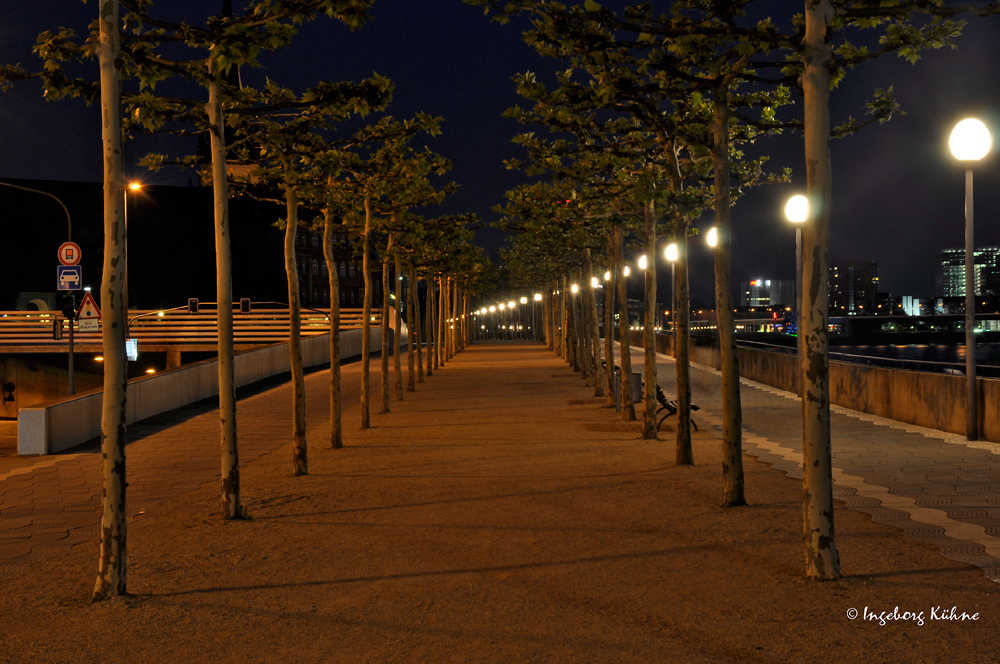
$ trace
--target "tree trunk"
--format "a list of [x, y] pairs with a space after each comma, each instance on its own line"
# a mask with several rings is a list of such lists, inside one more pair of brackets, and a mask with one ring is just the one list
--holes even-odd
[[553, 341], [552, 348], [558, 357], [563, 357], [562, 342], [562, 334], [561, 283], [557, 278], [553, 283], [549, 298], [551, 302], [550, 309], [550, 323]]
[[380, 359], [381, 377], [380, 393], [381, 397], [381, 406], [380, 413], [390, 413], [389, 394], [389, 359], [391, 350], [390, 346], [394, 332], [390, 330], [389, 296], [390, 292], [389, 283], [389, 254], [392, 249], [392, 234], [390, 234], [386, 252], [382, 262], [382, 292], [381, 342], [381, 355]]
[[656, 414], [657, 402], [656, 398], [657, 378], [655, 336], [657, 306], [656, 295], [656, 222], [653, 202], [649, 201], [645, 207], [645, 248], [647, 259], [647, 267], [645, 271], [644, 308], [644, 391], [642, 439], [657, 439]]
[[676, 376], [677, 406], [676, 465], [694, 465], [691, 432], [691, 393], [690, 370], [690, 298], [688, 272], [688, 243], [687, 236], [689, 220], [685, 214], [676, 214], [676, 225], [678, 256], [674, 263], [676, 311], [672, 312], [671, 319], [674, 323], [674, 349]]
[[570, 326], [569, 297], [569, 287], [568, 278], [564, 275], [561, 281], [560, 301], [561, 329], [560, 340], [563, 353], [563, 358], [572, 365], [572, 340]]
[[408, 344], [408, 391], [415, 391], [416, 382], [424, 382], [420, 357], [421, 332], [420, 325], [420, 316], [418, 294], [418, 283], [415, 265], [410, 264], [408, 268], [409, 278], [409, 301], [408, 306], [411, 313], [408, 318], [409, 327]]
[[224, 134], [225, 128], [222, 101], [222, 74], [216, 59], [209, 57], [208, 66], [209, 82], [208, 86], [209, 98], [206, 110], [211, 129], [210, 134], [217, 274], [216, 282], [220, 426], [221, 430], [221, 467], [222, 517], [227, 520], [243, 518], [240, 500], [240, 482], [237, 437], [234, 346], [229, 208], [228, 203], [228, 182]]
[[619, 310], [620, 363], [621, 367], [620, 388], [621, 412], [625, 421], [634, 421], [636, 417], [631, 391], [631, 373], [630, 338], [627, 303], [627, 284], [624, 275], [625, 264], [623, 254], [623, 234], [621, 224], [616, 224], [614, 228], [614, 240], [615, 262], [619, 269], [619, 275], [617, 281], [617, 291]]
[[330, 294], [330, 335], [331, 381], [330, 398], [331, 428], [330, 439], [333, 450], [343, 448], [341, 384], [339, 338], [340, 319], [339, 284], [338, 266], [334, 255], [335, 241], [335, 234], [333, 233], [334, 213], [330, 207], [324, 209], [324, 256], [328, 270]]
[[122, 156], [121, 95], [119, 5], [117, 0], [102, 0], [100, 7], [98, 58], [100, 67], [104, 180], [104, 256], [101, 294], [104, 371], [102, 418], [102, 516], [100, 536], [99, 568], [91, 601], [98, 601], [127, 594], [126, 461], [125, 451], [126, 435], [125, 417], [127, 373], [125, 350], [127, 311], [123, 290], [126, 268], [124, 209], [125, 188]]
[[554, 288], [551, 281], [545, 282], [545, 290], [543, 300], [544, 329], [546, 345], [549, 350], [555, 350], [553, 312], [553, 292]]
[[801, 316], [799, 332], [802, 337], [801, 371], [802, 375], [803, 449], [804, 476], [803, 505], [807, 577], [821, 579], [840, 578], [840, 562], [835, 540], [829, 402], [828, 310], [829, 227], [832, 199], [832, 170], [829, 143], [829, 104], [830, 66], [833, 58], [829, 34], [833, 11], [830, 0], [813, 0], [806, 3], [806, 24], [803, 83], [805, 107], [805, 150], [809, 204], [808, 219], [803, 228]]
[[[399, 401], [403, 400], [403, 378], [400, 353], [402, 318], [402, 309], [404, 301], [402, 297], [403, 279], [403, 274], [401, 266], [401, 260], [397, 252], [395, 258], [394, 287], [396, 296], [395, 321], [395, 330], [393, 336], [393, 358], [395, 377], [395, 387], [396, 399]], [[410, 382], [412, 385], [413, 379], [411, 362]]]
[[452, 302], [450, 314], [451, 322], [450, 349], [449, 358], [453, 357], [456, 353], [458, 349], [458, 331], [459, 327], [458, 314], [458, 286], [457, 281], [453, 278], [449, 278], [449, 285]]
[[609, 255], [611, 263], [609, 270], [611, 279], [605, 283], [604, 315], [605, 325], [605, 336], [604, 340], [605, 350], [605, 374], [607, 389], [608, 405], [615, 407], [617, 411], [621, 412], [621, 405], [615, 385], [613, 342], [614, 338], [614, 316], [615, 292], [620, 268], [616, 262], [614, 238], [613, 233], [609, 238]]
[[369, 262], [370, 250], [370, 234], [372, 222], [371, 204], [370, 197], [366, 196], [365, 201], [365, 224], [362, 239], [363, 252], [362, 265], [364, 283], [363, 312], [362, 367], [362, 375], [360, 401], [361, 413], [361, 429], [370, 429], [370, 364], [371, 342], [370, 336], [371, 328], [370, 320], [372, 303], [370, 266]]
[[429, 273], [426, 279], [427, 288], [426, 289], [426, 332], [427, 342], [426, 365], [426, 375], [429, 376], [433, 375], [433, 369], [436, 368], [436, 357], [434, 349], [437, 339], [434, 328], [434, 282], [432, 277]]
[[740, 398], [739, 369], [736, 343], [731, 281], [731, 235], [728, 84], [722, 83], [715, 89], [713, 130], [714, 200], [718, 244], [715, 251], [716, 308], [720, 349], [723, 422], [723, 465], [724, 483], [722, 506], [727, 507], [745, 505], [743, 464], [742, 459], [742, 419]]
[[292, 387], [293, 435], [292, 445], [293, 475], [298, 476], [308, 474], [305, 410], [305, 391], [301, 344], [301, 313], [300, 290], [295, 251], [295, 241], [298, 228], [297, 215], [297, 193], [292, 185], [286, 182], [291, 170], [286, 163], [285, 172], [286, 181], [285, 189], [287, 217], [284, 242], [285, 264], [288, 285], [289, 307], [289, 351]]
[[445, 322], [448, 298], [445, 286], [445, 279], [439, 276], [438, 281], [439, 288], [438, 293], [439, 296], [437, 304], [438, 312], [437, 320], [438, 342], [436, 350], [438, 359], [436, 365], [439, 368], [444, 366], [446, 358], [445, 353], [447, 343]]
[[602, 374], [600, 368], [600, 352], [599, 329], [596, 304], [596, 288], [592, 287], [593, 266], [591, 249], [587, 247], [584, 253], [584, 288], [587, 295], [585, 304], [587, 311], [588, 332], [590, 352], [587, 358], [594, 381], [594, 397], [600, 397], [604, 395], [602, 384]]

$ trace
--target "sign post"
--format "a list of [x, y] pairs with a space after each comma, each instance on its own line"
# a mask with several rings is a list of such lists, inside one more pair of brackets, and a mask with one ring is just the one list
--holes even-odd
[[79, 330], [81, 333], [86, 332], [97, 332], [99, 329], [100, 311], [96, 304], [96, 302], [89, 291], [84, 293], [84, 296], [77, 314], [77, 318], [79, 322]]
[[[61, 265], [57, 267], [57, 290], [78, 290], [82, 288], [82, 267], [78, 265], [82, 257], [82, 253], [79, 246], [70, 240], [60, 245], [57, 255]], [[68, 391], [69, 395], [75, 394], [74, 355], [74, 319], [71, 312], [69, 319], [68, 350]]]

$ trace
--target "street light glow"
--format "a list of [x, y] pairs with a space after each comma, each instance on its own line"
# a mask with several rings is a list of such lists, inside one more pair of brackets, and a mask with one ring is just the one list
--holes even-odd
[[542, 300], [542, 294], [540, 293], [535, 293], [533, 297], [534, 297], [534, 301], [538, 302]]
[[992, 141], [989, 131], [984, 123], [977, 119], [969, 118], [963, 120], [956, 125], [949, 138], [949, 146], [956, 159], [963, 161], [970, 161], [979, 160], [989, 152]]
[[593, 288], [598, 288], [599, 286], [599, 281], [597, 277], [592, 277], [591, 282], [592, 289]]
[[526, 304], [528, 301], [527, 297], [523, 296], [520, 299], [520, 303], [522, 304]]
[[[505, 309], [505, 305], [502, 303], [501, 302], [498, 306], [499, 310], [502, 311]], [[492, 312], [492, 308], [491, 306], [491, 310]]]
[[496, 311], [496, 307], [494, 306], [490, 306], [489, 308], [489, 312], [492, 313]]
[[604, 280], [606, 281], [610, 281], [611, 275], [610, 271], [606, 271], [604, 274]]
[[510, 301], [509, 303], [508, 301], [508, 307], [512, 309], [516, 306], [514, 301]]
[[625, 277], [628, 277], [630, 274], [630, 270], [629, 266], [626, 265], [624, 268], [623, 273]]
[[711, 247], [716, 247], [718, 243], [718, 235], [716, 227], [713, 227], [708, 230], [706, 237], [707, 244]]
[[638, 260], [638, 267], [643, 270], [647, 269], [647, 259], [645, 255], [641, 255]]
[[577, 284], [572, 284], [571, 287], [571, 291], [574, 295], [575, 294], [579, 292], [579, 288]]
[[137, 191], [141, 190], [143, 185], [141, 183], [137, 182], [132, 182], [128, 184], [128, 189], [132, 191]]
[[670, 243], [665, 249], [665, 257], [668, 261], [675, 262], [678, 258], [678, 247], [676, 243]]
[[794, 195], [788, 201], [785, 207], [785, 213], [788, 220], [794, 223], [801, 223], [806, 221], [808, 214], [808, 199], [802, 195]]

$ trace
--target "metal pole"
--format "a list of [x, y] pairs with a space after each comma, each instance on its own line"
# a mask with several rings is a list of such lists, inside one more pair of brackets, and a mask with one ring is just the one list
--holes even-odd
[[[16, 185], [8, 183], [0, 182], [0, 186], [4, 186], [33, 193], [44, 195], [56, 201], [62, 208], [66, 216], [67, 222], [67, 241], [72, 242], [72, 226], [71, 217], [68, 209], [61, 199], [50, 193], [32, 188]], [[69, 324], [68, 347], [68, 395], [75, 395], [74, 354], [74, 336], [73, 319], [70, 317]]]
[[671, 307], [670, 320], [672, 335], [672, 345], [673, 355], [676, 359], [677, 351], [677, 329], [676, 322], [677, 318], [676, 297], [676, 261], [671, 261]]
[[[802, 281], [802, 228], [801, 224], [796, 224], [796, 275], [793, 289], [794, 295], [794, 309], [796, 329], [797, 366], [801, 366], [803, 354], [803, 341], [804, 337], [801, 333], [801, 318], [802, 304], [799, 300], [805, 290], [801, 287]], [[801, 376], [798, 374], [802, 373], [797, 371], [796, 380], [799, 384], [799, 396], [803, 397], [803, 389]]]
[[967, 385], [967, 438], [971, 441], [978, 440], [978, 406], [976, 372], [975, 315], [974, 243], [973, 184], [973, 169], [966, 169], [966, 235], [965, 276], [966, 298], [966, 363]]

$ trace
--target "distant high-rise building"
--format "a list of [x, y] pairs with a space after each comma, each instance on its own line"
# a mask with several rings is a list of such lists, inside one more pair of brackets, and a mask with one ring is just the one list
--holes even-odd
[[831, 264], [829, 280], [829, 312], [831, 316], [837, 316], [850, 314], [863, 315], [872, 315], [875, 311], [875, 301], [879, 286], [879, 275], [878, 264], [871, 261], [844, 261]]
[[[965, 249], [942, 249], [941, 261], [938, 266], [936, 277], [936, 296], [941, 297], [965, 297]], [[1000, 247], [982, 247], [975, 250], [973, 259], [974, 265], [975, 293], [979, 295], [1000, 295]]]
[[794, 305], [794, 281], [788, 280], [757, 279], [747, 282], [742, 280], [740, 294], [740, 306], [747, 307], [790, 306]]

